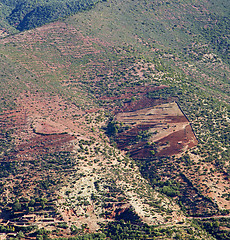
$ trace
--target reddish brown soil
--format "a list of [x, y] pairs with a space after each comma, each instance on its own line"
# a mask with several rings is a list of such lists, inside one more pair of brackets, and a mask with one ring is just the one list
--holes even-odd
[[[187, 119], [181, 111], [178, 105], [174, 102], [170, 103], [171, 99], [153, 99], [144, 97], [137, 101], [125, 103], [123, 108], [118, 111], [115, 117], [116, 120], [123, 123], [127, 127], [128, 125], [128, 130], [122, 131], [118, 133], [116, 139], [118, 147], [129, 152], [132, 158], [137, 159], [145, 159], [154, 155], [159, 156], [171, 156], [182, 152], [197, 145], [197, 140]], [[147, 139], [138, 137], [144, 131], [148, 132], [153, 135]]]
[[40, 134], [46, 135], [55, 134], [61, 134], [66, 133], [68, 132], [68, 128], [63, 125], [57, 123], [57, 122], [45, 120], [43, 119], [36, 119], [32, 124], [32, 126], [34, 130], [35, 133]]
[[[14, 159], [21, 160], [27, 160], [25, 159], [31, 160], [31, 156], [35, 153], [40, 154], [53, 152], [63, 150], [71, 152], [72, 148], [69, 144], [70, 141], [75, 139], [75, 137], [69, 134], [52, 134], [48, 135], [38, 134], [34, 132], [32, 127], [28, 123], [27, 119], [28, 117], [25, 111], [21, 110], [14, 110], [16, 111], [6, 112], [0, 115], [0, 128], [6, 131], [13, 130], [13, 135], [16, 139], [16, 141], [12, 141], [11, 145], [14, 146], [13, 151], [9, 152], [8, 156], [0, 160], [9, 161]], [[27, 135], [24, 138], [23, 135], [25, 134]], [[3, 136], [0, 137], [3, 139]]]
[[[74, 139], [76, 138], [68, 134], [56, 134], [54, 135], [46, 135], [48, 136], [43, 135], [35, 136], [36, 137], [30, 139], [28, 143], [19, 144], [15, 149], [18, 155], [32, 153], [38, 152], [39, 150], [39, 153], [43, 153], [60, 150], [64, 145]], [[73, 149], [69, 146], [70, 147], [65, 146], [65, 150], [70, 150]]]
[[218, 207], [211, 201], [203, 196], [192, 184], [184, 174], [180, 174], [176, 179], [177, 182], [180, 183], [181, 187], [181, 191], [182, 197], [181, 195], [180, 199], [183, 203], [184, 206], [189, 214], [189, 215], [202, 216], [210, 216], [216, 214], [218, 211]]
[[[187, 125], [184, 130], [180, 130], [167, 136], [159, 141], [155, 142], [160, 146], [162, 146], [166, 145], [166, 147], [159, 151], [158, 151], [156, 155], [159, 156], [169, 156], [174, 155], [181, 152], [186, 148], [188, 148], [188, 149], [196, 146], [198, 142], [194, 134], [190, 125]], [[168, 146], [167, 144], [169, 141], [170, 145]]]
[[8, 130], [14, 128], [16, 128], [16, 124], [18, 129], [19, 128], [24, 125], [25, 125], [26, 121], [26, 117], [25, 112], [23, 112], [19, 110], [15, 111], [5, 111], [5, 112], [0, 114], [0, 128], [3, 129]]
[[[178, 159], [182, 153], [191, 148], [195, 147], [198, 143], [191, 126], [186, 116], [185, 116], [177, 103], [171, 99], [164, 100], [160, 99], [152, 99], [144, 97], [139, 100], [125, 103], [123, 107], [116, 112], [115, 120], [121, 123], [116, 139], [118, 148], [122, 149], [129, 153], [130, 157], [136, 160], [147, 160], [149, 168], [144, 171], [150, 171], [150, 175], [156, 176], [160, 178], [162, 182], [168, 181], [168, 179], [173, 179], [180, 184], [180, 192], [177, 196], [182, 203], [188, 214], [196, 216], [210, 216], [218, 212], [218, 207], [209, 199], [204, 197], [187, 177], [184, 172], [183, 164], [183, 160], [178, 161]], [[157, 157], [162, 157], [171, 156], [174, 155], [178, 155], [174, 158], [154, 158]]]
[[1, 139], [6, 140], [7, 136], [5, 136], [4, 131], [11, 130], [11, 140], [10, 145], [6, 154], [0, 156], [1, 161], [5, 161], [35, 160], [36, 155], [60, 151], [72, 151], [72, 142], [78, 135], [80, 138], [85, 130], [83, 127], [84, 119], [83, 117], [85, 113], [77, 108], [73, 105], [67, 103], [59, 97], [51, 97], [44, 95], [43, 96], [31, 94], [28, 91], [17, 100], [18, 106], [17, 110], [11, 111], [5, 111], [0, 116], [0, 127], [3, 132], [0, 136]]
[[[144, 96], [139, 99], [140, 100], [134, 101], [132, 101], [124, 103], [124, 106], [117, 111], [118, 112], [127, 112], [139, 110], [145, 108], [151, 107], [165, 103], [170, 102], [173, 100], [171, 99], [159, 99], [149, 98]], [[160, 89], [167, 87], [167, 86], [162, 85], [164, 86], [159, 86], [159, 90]], [[148, 92], [150, 91], [152, 90], [148, 90]], [[157, 90], [156, 88], [155, 90]]]
[[111, 211], [111, 214], [107, 216], [107, 218], [112, 219], [120, 218], [119, 217], [120, 215], [129, 209], [130, 209], [131, 205], [126, 203], [110, 203], [105, 207], [106, 209]]

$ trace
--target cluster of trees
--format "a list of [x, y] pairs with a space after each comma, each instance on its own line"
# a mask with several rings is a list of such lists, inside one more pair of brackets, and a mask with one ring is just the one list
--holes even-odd
[[76, 0], [78, 1], [70, 0], [71, 1], [65, 0], [41, 0], [31, 1], [33, 0], [18, 1], [8, 0], [10, 1], [1, 0], [0, 3], [2, 3], [6, 12], [4, 15], [6, 15], [6, 19], [9, 23], [9, 24], [13, 26], [20, 31], [26, 30], [40, 26], [47, 23], [76, 13], [80, 11], [85, 10], [93, 6], [99, 0]]
[[[139, 223], [135, 223], [135, 224], [128, 222], [130, 221], [126, 222], [123, 220], [122, 220], [114, 222], [110, 222], [106, 228], [105, 228], [104, 232], [109, 239], [114, 240], [121, 239], [119, 240], [128, 239], [138, 240], [141, 239], [174, 239], [193, 239], [194, 230], [192, 228], [180, 229], [171, 227], [169, 228], [163, 228], [152, 226], [148, 226], [147, 224]], [[194, 225], [196, 228], [195, 224]]]
[[15, 162], [1, 162], [0, 165], [0, 178], [7, 177], [11, 174], [14, 175], [16, 174], [18, 170], [17, 169], [17, 163]]
[[8, 205], [11, 206], [12, 212], [13, 213], [20, 211], [27, 212], [34, 212], [34, 210], [44, 209], [47, 205], [48, 200], [45, 198], [38, 198], [29, 200], [25, 198], [19, 198], [21, 199], [17, 199], [12, 203]]
[[115, 137], [118, 132], [120, 128], [120, 126], [119, 122], [117, 122], [112, 120], [110, 121], [109, 122], [106, 129], [106, 134], [111, 137]]
[[210, 42], [216, 51], [226, 62], [230, 63], [230, 59], [229, 55], [230, 49], [230, 45], [228, 37], [230, 33], [229, 30], [229, 26], [230, 22], [228, 17], [219, 17], [211, 15], [212, 20], [216, 22], [216, 23], [211, 26], [206, 27], [203, 27], [201, 32], [204, 37]]
[[229, 218], [221, 218], [219, 219], [213, 219], [197, 220], [198, 224], [208, 232], [218, 239], [219, 240], [225, 240], [230, 239], [230, 232], [226, 230], [225, 230], [221, 230], [221, 226], [224, 229], [225, 226], [226, 228], [226, 229], [230, 227], [230, 222]]
[[178, 96], [182, 95], [182, 90], [178, 87], [172, 86], [174, 87], [168, 87], [151, 92], [148, 92], [147, 95], [149, 98], [153, 98], [168, 99], [170, 97], [180, 97]]
[[59, 238], [55, 240], [103, 240], [107, 239], [105, 234], [103, 233], [94, 233], [90, 234], [86, 234], [81, 236], [77, 236], [66, 238]]
[[[14, 141], [13, 133], [14, 133], [13, 129], [10, 129], [6, 130], [2, 128], [1, 130], [0, 128], [0, 152], [1, 154], [0, 159], [11, 158], [13, 158], [13, 153], [15, 152], [14, 148], [14, 144], [13, 139]], [[3, 124], [1, 123], [4, 127], [4, 122]]]

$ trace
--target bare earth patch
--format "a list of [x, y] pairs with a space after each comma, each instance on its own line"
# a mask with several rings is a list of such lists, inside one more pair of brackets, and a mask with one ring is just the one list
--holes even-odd
[[[172, 102], [154, 105], [154, 101], [151, 107], [137, 109], [138, 104], [134, 105], [135, 106], [128, 111], [119, 113], [115, 116], [115, 120], [125, 125], [129, 129], [117, 134], [118, 148], [129, 150], [133, 159], [137, 158], [151, 156], [151, 150], [153, 150], [152, 143], [157, 144], [157, 156], [168, 156], [176, 154], [193, 147], [197, 145], [197, 141], [189, 122], [178, 106], [177, 102]], [[149, 135], [147, 139], [142, 136], [143, 131], [147, 131]]]
[[56, 122], [49, 120], [48, 120], [41, 118], [35, 118], [33, 121], [32, 126], [35, 132], [35, 133], [40, 134], [48, 135], [55, 134], [61, 134], [66, 133], [68, 132], [68, 128], [65, 126]]

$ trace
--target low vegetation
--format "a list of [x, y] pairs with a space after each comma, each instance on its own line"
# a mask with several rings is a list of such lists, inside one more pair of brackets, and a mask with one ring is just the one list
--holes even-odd
[[[42, 25], [44, 26], [0, 39], [0, 96], [0, 200], [1, 232], [6, 234], [8, 238], [66, 239], [229, 239], [229, 176], [230, 172], [229, 157], [229, 112], [229, 84], [228, 1], [223, 0], [213, 1], [148, 1], [129, 0], [125, 1], [53, 1], [31, 1], [1, 1], [1, 24], [7, 33], [21, 31]], [[191, 147], [188, 143], [188, 127], [177, 132], [179, 124], [188, 126], [194, 143]], [[179, 132], [174, 151], [166, 154], [172, 145], [172, 136]], [[77, 12], [76, 15], [45, 25], [43, 24]], [[151, 122], [147, 127], [145, 119], [136, 117], [140, 112]], [[175, 112], [170, 115], [167, 111], [171, 109], [173, 104]]]

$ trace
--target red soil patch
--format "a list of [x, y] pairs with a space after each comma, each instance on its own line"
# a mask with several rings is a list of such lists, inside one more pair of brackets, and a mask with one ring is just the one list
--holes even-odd
[[17, 111], [5, 111], [4, 113], [0, 114], [0, 128], [6, 130], [6, 131], [13, 128], [16, 128], [16, 124], [15, 124], [16, 122], [19, 128], [26, 123], [26, 117], [25, 112]]
[[144, 159], [152, 157], [153, 155], [160, 156], [171, 156], [182, 152], [197, 145], [197, 140], [187, 119], [181, 111], [177, 103], [173, 102], [164, 103], [170, 100], [143, 98], [137, 101], [126, 103], [123, 108], [119, 110], [115, 117], [115, 120], [122, 123], [123, 125], [116, 137], [117, 144], [120, 149], [128, 151], [133, 159]]
[[[35, 133], [32, 128], [30, 124], [28, 124], [27, 115], [25, 111], [21, 110], [21, 111], [17, 110], [17, 111], [6, 112], [0, 115], [0, 126], [3, 131], [13, 130], [12, 137], [16, 138], [14, 139], [11, 144], [13, 147], [13, 151], [10, 151], [7, 156], [1, 157], [1, 160], [7, 161], [16, 160], [14, 159], [21, 160], [32, 160], [34, 155], [38, 154], [49, 153], [62, 150], [67, 151], [72, 151], [72, 146], [68, 143], [76, 138], [72, 135], [66, 134], [57, 134], [61, 131], [56, 131], [54, 135], [43, 135]], [[51, 133], [50, 128], [45, 128], [39, 133], [47, 133], [47, 132]], [[4, 135], [0, 136], [3, 140]]]
[[7, 152], [0, 156], [1, 161], [9, 161], [32, 160], [36, 159], [36, 155], [61, 151], [72, 151], [72, 142], [77, 136], [84, 139], [83, 135], [85, 131], [84, 126], [84, 112], [79, 109], [74, 105], [68, 104], [58, 96], [49, 96], [45, 94], [42, 96], [37, 95], [27, 92], [17, 100], [18, 105], [18, 109], [13, 111], [6, 111], [0, 114], [0, 127], [2, 130], [2, 134], [0, 134], [0, 138], [9, 142], [5, 133], [6, 131], [11, 130], [11, 141], [9, 146]]
[[[145, 108], [154, 107], [154, 106], [173, 101], [173, 99], [157, 99], [145, 97], [143, 97], [137, 101], [131, 101], [124, 103], [124, 106], [122, 108], [118, 109], [116, 113], [121, 112], [127, 112], [139, 110]], [[167, 86], [158, 86], [164, 88]], [[153, 90], [148, 90], [148, 92], [151, 91]]]
[[[198, 142], [194, 134], [190, 125], [187, 125], [184, 130], [180, 130], [167, 136], [159, 141], [156, 142], [158, 146], [163, 146], [163, 148], [157, 152], [156, 156], [167, 156], [174, 155], [181, 152], [182, 151], [187, 148], [189, 148], [188, 149], [196, 146]], [[169, 144], [169, 145], [167, 144], [168, 142]]]
[[33, 128], [35, 132], [35, 133], [40, 134], [50, 135], [51, 134], [62, 134], [67, 132], [68, 130], [69, 129], [65, 126], [57, 123], [58, 122], [49, 121], [41, 119], [38, 119], [33, 122]]
[[[44, 152], [51, 152], [55, 150], [61, 149], [64, 144], [67, 143], [72, 140], [76, 138], [68, 134], [57, 134], [55, 135], [50, 135], [44, 136], [40, 135], [30, 139], [28, 143], [19, 144], [15, 149], [18, 154], [33, 153], [39, 151], [39, 153]], [[66, 151], [68, 149], [66, 148], [65, 148]], [[69, 150], [70, 148], [70, 147], [68, 148]]]

